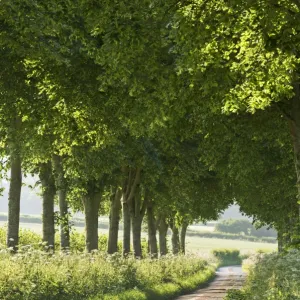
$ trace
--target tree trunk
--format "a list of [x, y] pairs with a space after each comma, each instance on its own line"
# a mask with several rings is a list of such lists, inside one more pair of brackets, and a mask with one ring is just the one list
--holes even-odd
[[120, 216], [121, 204], [122, 190], [118, 187], [115, 192], [112, 194], [111, 199], [110, 213], [109, 220], [109, 229], [108, 242], [108, 246], [107, 250], [108, 254], [112, 254], [118, 252], [118, 236], [119, 224]]
[[[122, 200], [123, 222], [123, 256], [127, 256], [130, 252], [130, 243], [131, 225], [132, 205], [133, 199], [135, 196], [137, 186], [139, 186], [141, 169], [139, 168], [134, 169], [126, 167], [122, 167], [122, 171], [124, 175], [124, 179], [122, 191]], [[134, 232], [137, 232], [135, 228]]]
[[123, 202], [122, 204], [123, 220], [123, 256], [126, 257], [130, 252], [130, 240], [131, 230], [130, 213], [129, 208], [127, 202]]
[[56, 187], [58, 191], [59, 204], [60, 216], [60, 245], [61, 249], [65, 249], [70, 247], [70, 241], [69, 218], [68, 210], [67, 195], [67, 185], [62, 165], [62, 158], [54, 154], [53, 158], [55, 174], [56, 183]]
[[133, 248], [134, 256], [137, 258], [142, 258], [142, 254], [141, 239], [141, 232], [142, 218], [139, 217], [141, 216], [132, 216], [131, 220], [132, 222], [132, 228], [133, 244]]
[[296, 203], [298, 203], [296, 207], [297, 219], [296, 223], [297, 229], [297, 236], [299, 236], [299, 228], [300, 206], [300, 152], [300, 88], [298, 83], [294, 85], [294, 89], [295, 95], [291, 101], [291, 107], [289, 123], [290, 123], [290, 130], [293, 143], [294, 151], [294, 156], [295, 166], [297, 178], [297, 189], [298, 191], [297, 196]]
[[137, 258], [142, 258], [141, 233], [141, 230], [143, 218], [145, 214], [147, 202], [148, 202], [148, 198], [147, 191], [145, 191], [144, 198], [143, 202], [141, 196], [141, 189], [139, 185], [136, 187], [136, 191], [132, 201], [130, 202], [129, 203], [129, 209], [131, 214], [132, 228], [133, 242], [133, 246], [134, 256]]
[[283, 233], [281, 228], [280, 227], [277, 231], [278, 248], [278, 252], [281, 253], [283, 251], [284, 245], [283, 237]]
[[41, 164], [40, 168], [40, 172], [39, 176], [42, 184], [43, 204], [42, 226], [43, 228], [43, 241], [47, 243], [47, 247], [54, 250], [55, 242], [55, 235], [54, 212], [54, 199], [56, 191], [55, 190], [55, 184], [53, 175], [52, 170], [51, 162]]
[[187, 222], [183, 222], [181, 227], [180, 234], [180, 250], [182, 254], [185, 254], [185, 244], [186, 234], [188, 226], [188, 223]]
[[20, 208], [20, 202], [22, 182], [21, 162], [21, 158], [20, 154], [16, 148], [11, 150], [10, 160], [11, 166], [10, 183], [8, 201], [8, 218], [7, 241], [7, 246], [8, 248], [12, 247], [16, 252], [19, 241], [19, 230]]
[[176, 225], [174, 220], [173, 219], [170, 223], [170, 225], [172, 232], [172, 239], [171, 237], [172, 245], [172, 252], [175, 256], [176, 255], [178, 254], [180, 250], [179, 237], [179, 231], [177, 226]]
[[68, 209], [67, 194], [66, 190], [63, 189], [58, 191], [59, 204], [60, 216], [60, 245], [62, 250], [66, 249], [70, 247], [70, 237], [69, 218]]
[[98, 215], [102, 192], [88, 191], [88, 193], [83, 197], [83, 201], [85, 217], [85, 222], [86, 244], [86, 248], [87, 252], [91, 252], [93, 250], [98, 250]]
[[148, 241], [149, 253], [152, 258], [157, 258], [158, 254], [157, 242], [156, 233], [156, 228], [155, 219], [153, 211], [153, 202], [151, 201], [149, 201], [147, 207], [147, 214], [148, 234]]
[[159, 246], [160, 256], [162, 256], [166, 255], [168, 251], [167, 250], [167, 239], [168, 225], [165, 219], [166, 218], [160, 218], [158, 227], [159, 235]]
[[290, 229], [289, 220], [287, 217], [285, 220], [285, 224], [283, 228], [282, 234], [283, 238], [283, 245], [286, 246], [291, 244], [291, 233]]

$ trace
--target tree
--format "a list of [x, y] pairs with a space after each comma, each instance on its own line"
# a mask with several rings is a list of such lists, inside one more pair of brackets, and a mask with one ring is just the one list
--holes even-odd
[[298, 79], [297, 75], [298, 65], [298, 52], [295, 46], [299, 44], [297, 18], [299, 11], [299, 5], [290, 1], [284, 1], [279, 4], [274, 4], [267, 1], [233, 1], [229, 3], [216, 1], [194, 1], [190, 3], [181, 5], [175, 17], [174, 28], [172, 35], [176, 44], [176, 52], [182, 54], [177, 62], [178, 71], [188, 78], [191, 87], [196, 89], [199, 97], [203, 97], [211, 110], [228, 113], [247, 112], [254, 113], [259, 110], [272, 106], [281, 112], [281, 116], [287, 117], [290, 125], [290, 130], [293, 140], [297, 175], [298, 173], [298, 119]]
[[49, 250], [49, 248], [54, 249], [55, 241], [55, 234], [54, 211], [54, 199], [56, 192], [55, 181], [54, 179], [52, 166], [50, 161], [40, 164], [39, 169], [39, 175], [42, 187], [43, 203], [43, 212], [42, 216], [43, 232], [43, 241], [46, 242], [46, 246]]

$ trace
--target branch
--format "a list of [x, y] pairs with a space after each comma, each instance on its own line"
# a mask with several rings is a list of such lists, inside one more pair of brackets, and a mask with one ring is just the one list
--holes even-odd
[[289, 120], [291, 121], [295, 121], [291, 115], [292, 114], [287, 113], [280, 105], [280, 103], [276, 102], [275, 101], [275, 106], [279, 111], [281, 113]]
[[127, 203], [131, 201], [133, 199], [136, 189], [136, 188], [140, 181], [140, 177], [141, 169], [139, 166], [136, 170], [135, 178], [133, 184], [132, 184], [129, 196], [127, 198]]
[[140, 215], [144, 216], [147, 208], [147, 204], [150, 203], [148, 195], [148, 191], [146, 189], [145, 191], [144, 200], [142, 204], [141, 210], [140, 211]]

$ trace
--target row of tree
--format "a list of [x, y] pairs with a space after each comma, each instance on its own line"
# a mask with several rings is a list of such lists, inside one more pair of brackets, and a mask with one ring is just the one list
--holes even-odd
[[121, 207], [124, 233], [123, 244], [124, 256], [130, 251], [130, 234], [132, 230], [134, 254], [141, 256], [141, 224], [147, 211], [150, 253], [157, 254], [156, 229], [160, 232], [160, 250], [163, 254], [165, 235], [168, 225], [172, 228], [174, 239], [174, 253], [178, 244], [178, 225], [184, 227], [195, 220], [213, 219], [233, 201], [237, 201], [244, 212], [265, 224], [271, 225], [278, 229], [280, 244], [297, 244], [299, 232], [299, 198], [295, 184], [299, 185], [300, 122], [298, 26], [299, 4], [286, 0], [274, 5], [262, 0], [224, 1], [176, 1], [172, 0], [106, 1], [96, 2], [92, 0], [63, 1], [53, 0], [42, 3], [33, 0], [11, 1], [1, 1], [0, 14], [1, 35], [0, 40], [0, 91], [1, 95], [0, 120], [2, 168], [11, 168], [9, 199], [8, 246], [16, 248], [18, 241], [22, 173], [39, 174], [43, 190], [43, 236], [48, 245], [54, 245], [54, 199], [57, 192], [60, 209], [62, 247], [68, 247], [68, 208], [84, 211], [86, 223], [86, 243], [88, 252], [97, 248], [99, 208], [105, 199], [110, 199], [110, 229], [108, 247], [109, 254], [116, 251], [117, 234]]

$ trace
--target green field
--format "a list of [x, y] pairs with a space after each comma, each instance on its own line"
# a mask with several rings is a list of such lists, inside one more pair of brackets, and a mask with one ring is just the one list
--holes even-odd
[[[186, 248], [188, 252], [197, 252], [208, 253], [211, 249], [222, 248], [231, 248], [239, 249], [242, 253], [246, 253], [250, 251], [254, 251], [258, 249], [267, 249], [274, 252], [277, 248], [277, 244], [263, 243], [245, 241], [237, 240], [221, 239], [213, 238], [204, 238], [192, 236], [186, 236]], [[42, 229], [41, 224], [29, 223], [20, 223], [20, 228], [30, 229], [37, 233], [42, 233]], [[99, 229], [99, 234], [108, 234], [108, 229]], [[83, 232], [85, 227], [74, 227], [75, 230], [79, 232]], [[119, 232], [119, 239], [122, 239], [123, 235], [123, 231], [121, 229]], [[3, 226], [7, 223], [1, 221], [0, 226]], [[203, 226], [199, 226], [199, 230], [204, 230]], [[144, 232], [141, 236], [145, 237], [148, 235]]]
[[245, 253], [261, 249], [272, 251], [277, 251], [277, 244], [263, 243], [245, 241], [237, 240], [222, 239], [208, 238], [193, 237], [187, 236], [186, 239], [186, 247], [188, 251], [193, 252], [208, 252], [212, 249], [221, 248], [236, 249], [240, 249], [241, 253]]

